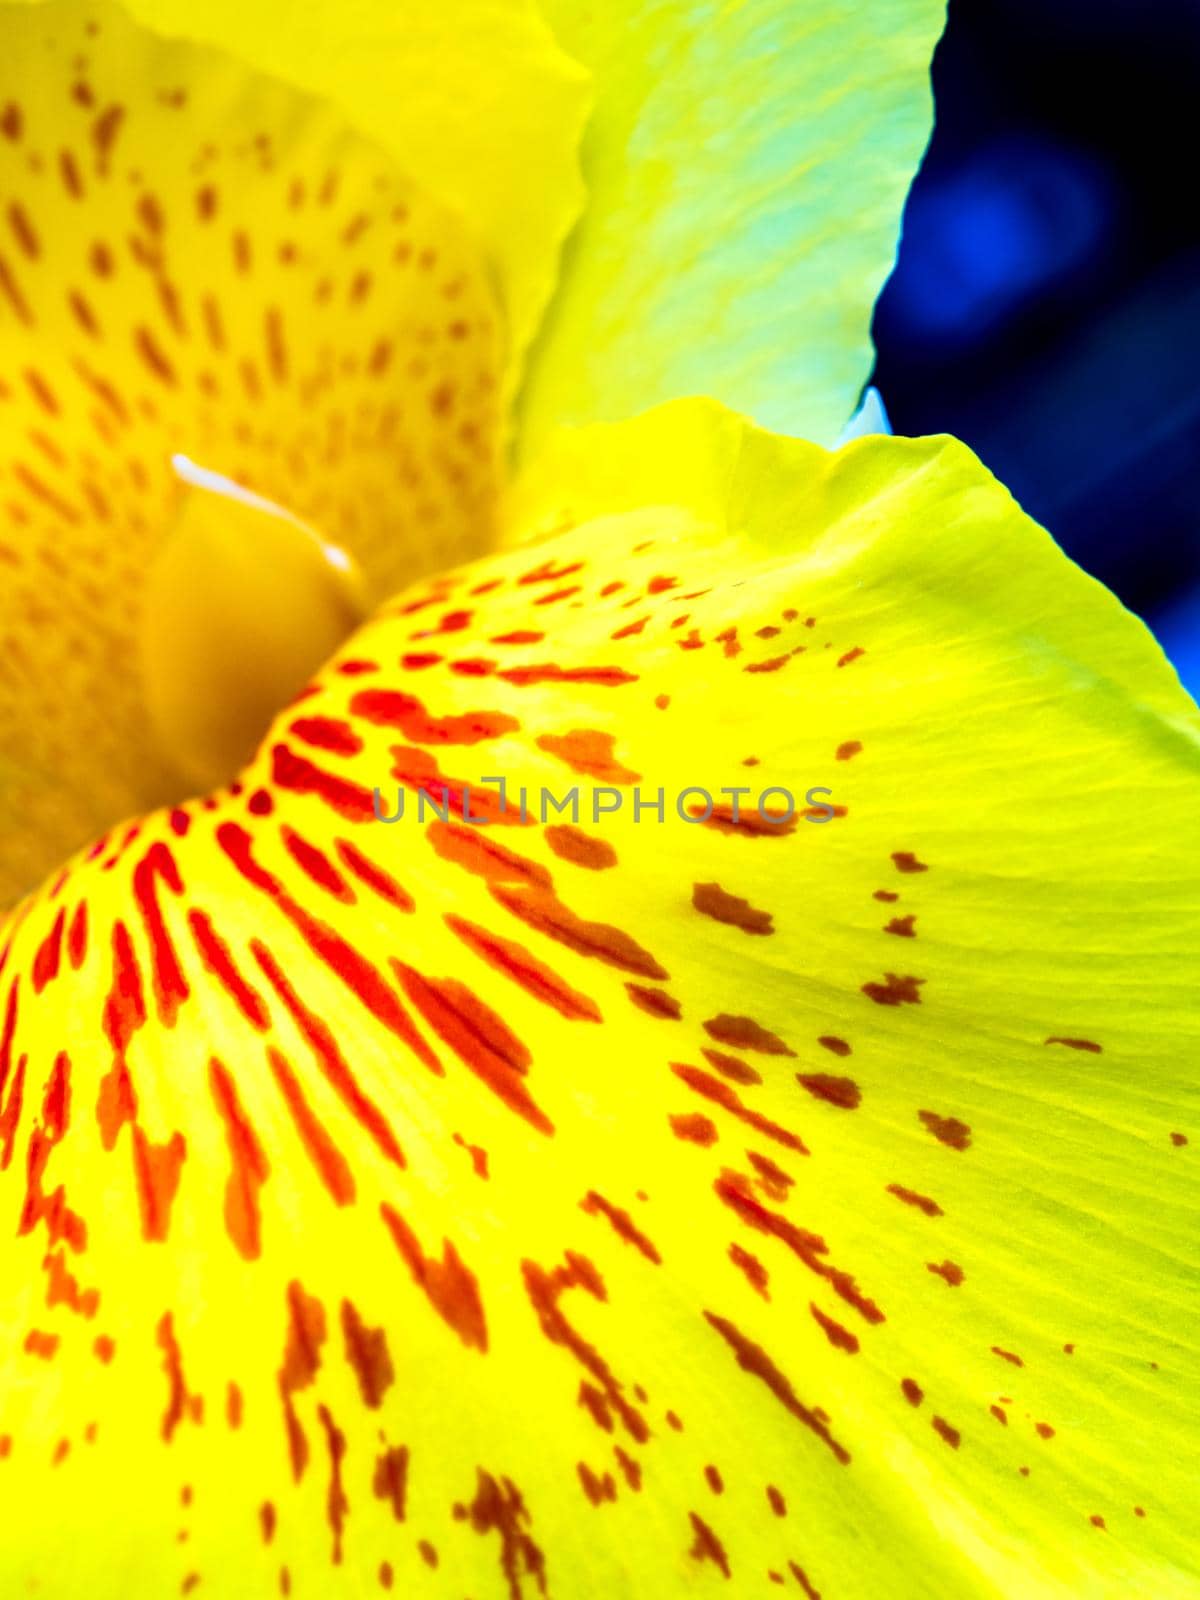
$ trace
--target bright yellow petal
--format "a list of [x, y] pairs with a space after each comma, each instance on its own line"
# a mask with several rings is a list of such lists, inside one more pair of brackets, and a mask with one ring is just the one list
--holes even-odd
[[561, 245], [584, 201], [577, 151], [591, 93], [586, 73], [557, 47], [533, 0], [453, 0], [448, 4], [393, 3], [389, 0], [301, 0], [281, 13], [276, 5], [229, 0], [129, 0], [128, 12], [157, 31], [217, 46], [245, 63], [332, 102], [354, 129], [372, 139], [411, 180], [459, 210], [495, 268], [511, 338], [509, 376], [513, 377], [554, 287]]
[[0, 304], [4, 349], [0, 418], [0, 905], [112, 820], [181, 791], [147, 733], [137, 637], [148, 567], [175, 520], [179, 486], [169, 460], [178, 451], [284, 504], [356, 555], [378, 600], [417, 574], [463, 559], [492, 543], [501, 454], [500, 388], [505, 338], [488, 265], [459, 222], [327, 108], [207, 48], [156, 39], [111, 7], [65, 3], [0, 10]]
[[940, 0], [870, 0], [861, 4], [634, 0], [600, 6], [582, 0], [547, 0], [547, 14], [568, 49], [595, 70], [598, 102], [583, 145], [589, 205], [567, 252], [563, 282], [531, 365], [523, 402], [525, 453], [558, 424], [618, 420], [653, 403], [689, 394], [712, 394], [766, 425], [826, 443], [840, 435], [871, 369], [871, 310], [893, 259], [904, 197], [931, 127], [928, 62], [946, 11]]
[[[3, 1591], [47, 1597], [370, 1593], [376, 1584], [428, 1600], [806, 1594], [841, 1600], [1194, 1596], [1200, 1583], [1192, 1526], [1196, 1432], [1197, 715], [1142, 628], [1064, 559], [959, 444], [863, 440], [836, 454], [755, 433], [729, 415], [681, 407], [566, 445], [525, 501], [529, 517], [588, 519], [550, 545], [495, 558], [400, 596], [283, 716], [242, 785], [110, 839], [21, 909], [0, 946], [0, 1260], [5, 1302], [0, 1402]], [[495, 774], [533, 792], [533, 814], [464, 825], [460, 784]], [[670, 802], [685, 786], [746, 786], [741, 815], [684, 822]], [[537, 820], [539, 789], [625, 796], [619, 812]], [[769, 789], [830, 789], [835, 818], [777, 824]], [[631, 819], [633, 787], [667, 789], [667, 820]], [[408, 809], [392, 826], [374, 820], [372, 790], [402, 785]], [[450, 820], [416, 819], [420, 789], [449, 804]]]

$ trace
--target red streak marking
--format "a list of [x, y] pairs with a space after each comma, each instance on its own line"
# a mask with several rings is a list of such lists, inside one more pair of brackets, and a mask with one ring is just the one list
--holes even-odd
[[297, 793], [313, 795], [346, 820], [356, 823], [374, 820], [374, 803], [372, 793], [361, 786], [326, 771], [282, 744], [272, 746], [273, 779], [278, 787]]
[[941, 1264], [927, 1263], [927, 1270], [933, 1274], [940, 1276], [950, 1287], [959, 1287], [963, 1281], [965, 1274], [959, 1265], [949, 1260], [945, 1260]]
[[86, 900], [81, 900], [76, 907], [68, 928], [67, 945], [69, 958], [72, 969], [78, 971], [82, 966], [86, 956], [88, 935], [88, 908]]
[[[795, 833], [798, 823], [797, 816], [783, 821], [783, 814], [739, 806], [735, 821], [733, 806], [722, 804], [714, 805], [712, 812], [701, 824], [723, 834], [752, 838], [781, 838]], [[689, 806], [689, 815], [701, 817], [706, 808], [698, 803], [693, 807]]]
[[261, 1254], [261, 1217], [259, 1191], [269, 1175], [270, 1166], [260, 1141], [239, 1099], [234, 1083], [225, 1067], [215, 1056], [209, 1060], [209, 1087], [225, 1128], [232, 1170], [226, 1184], [224, 1210], [226, 1228], [235, 1247], [244, 1260], [256, 1260]]
[[1052, 1036], [1044, 1041], [1045, 1045], [1059, 1044], [1073, 1049], [1095, 1053], [1102, 1053], [1102, 1045], [1087, 1039]]
[[582, 560], [556, 568], [551, 558], [516, 580], [521, 587], [546, 582], [555, 582], [583, 570], [585, 564]]
[[840, 668], [852, 662], [862, 656], [865, 652], [864, 648], [856, 646], [839, 658], [836, 664]]
[[770, 935], [774, 931], [772, 914], [752, 907], [748, 900], [730, 894], [716, 882], [693, 884], [692, 904], [696, 911], [722, 924], [733, 926], [750, 935]]
[[183, 1162], [186, 1156], [186, 1141], [181, 1133], [175, 1132], [169, 1141], [158, 1144], [151, 1141], [140, 1126], [135, 1126], [133, 1148], [134, 1173], [138, 1192], [143, 1237], [148, 1241], [164, 1242], [168, 1235], [171, 1209], [178, 1187]]
[[763, 1082], [762, 1075], [754, 1068], [739, 1058], [708, 1047], [703, 1047], [701, 1053], [709, 1063], [723, 1076], [734, 1082], [745, 1085], [757, 1085]]
[[939, 1416], [934, 1416], [931, 1420], [931, 1427], [954, 1449], [958, 1449], [961, 1442], [961, 1432]]
[[174, 1027], [179, 1007], [189, 996], [190, 991], [158, 902], [155, 879], [160, 879], [176, 895], [183, 893], [183, 886], [174, 857], [166, 843], [158, 842], [151, 845], [132, 873], [134, 894], [151, 947], [151, 972], [158, 1016], [164, 1027]]
[[356, 1193], [355, 1184], [346, 1160], [308, 1104], [298, 1080], [285, 1056], [273, 1046], [268, 1046], [267, 1054], [273, 1074], [306, 1150], [324, 1186], [336, 1204], [345, 1205], [354, 1201]]
[[762, 1027], [751, 1017], [720, 1014], [703, 1022], [704, 1030], [718, 1043], [728, 1045], [736, 1049], [751, 1050], [772, 1055], [794, 1056], [795, 1052], [788, 1048], [780, 1038]]
[[553, 1125], [539, 1108], [522, 1081], [532, 1059], [527, 1048], [496, 1014], [462, 983], [454, 979], [429, 979], [410, 967], [390, 957], [391, 966], [409, 998], [431, 1028], [461, 1060], [502, 1102], [542, 1133], [553, 1134]]
[[625, 988], [630, 1001], [639, 1009], [653, 1017], [671, 1020], [679, 1020], [682, 1014], [682, 1008], [679, 1001], [665, 991], [641, 986], [631, 983], [626, 983]]
[[757, 1257], [736, 1243], [730, 1243], [728, 1252], [730, 1261], [742, 1271], [751, 1287], [765, 1300], [769, 1301], [770, 1297], [767, 1286], [769, 1282], [769, 1272]]
[[922, 862], [911, 851], [892, 852], [891, 857], [897, 871], [907, 874], [929, 871], [928, 865]]
[[198, 1423], [204, 1414], [202, 1397], [189, 1395], [183, 1370], [181, 1350], [174, 1332], [172, 1313], [166, 1311], [157, 1325], [156, 1340], [163, 1353], [163, 1368], [168, 1380], [168, 1400], [161, 1424], [161, 1434], [164, 1441], [170, 1443], [177, 1425], [187, 1418]]
[[63, 1137], [69, 1123], [70, 1099], [70, 1061], [65, 1051], [59, 1051], [45, 1088], [41, 1116], [45, 1134], [54, 1144]]
[[547, 734], [539, 736], [536, 741], [538, 747], [560, 759], [577, 774], [596, 779], [603, 783], [626, 785], [636, 783], [642, 775], [621, 764], [614, 756], [615, 739], [612, 734], [586, 729], [573, 729], [562, 735]]
[[407, 739], [420, 744], [449, 744], [469, 746], [517, 730], [520, 725], [516, 719], [505, 714], [483, 710], [441, 717], [432, 716], [417, 697], [397, 691], [375, 689], [360, 691], [349, 703], [352, 714], [375, 726], [399, 729]]
[[444, 919], [451, 931], [495, 969], [519, 985], [524, 991], [570, 1020], [602, 1021], [600, 1009], [592, 999], [571, 987], [551, 968], [539, 960], [518, 943], [506, 939], [451, 913], [446, 913]]
[[112, 1150], [123, 1124], [134, 1122], [137, 1112], [137, 1099], [124, 1058], [119, 1054], [112, 1067], [101, 1080], [97, 1098], [96, 1115], [101, 1134], [102, 1144], [106, 1150]]
[[414, 1281], [423, 1292], [436, 1312], [458, 1336], [466, 1347], [486, 1352], [488, 1348], [486, 1321], [477, 1278], [462, 1261], [449, 1239], [443, 1239], [441, 1260], [425, 1255], [413, 1230], [394, 1208], [384, 1202], [380, 1208], [381, 1215], [396, 1246], [408, 1266]]
[[330, 1480], [327, 1495], [327, 1518], [333, 1534], [332, 1563], [336, 1566], [341, 1564], [343, 1555], [343, 1540], [345, 1516], [349, 1509], [349, 1502], [344, 1492], [341, 1471], [347, 1447], [344, 1433], [337, 1427], [326, 1405], [322, 1403], [317, 1406], [318, 1418], [325, 1433], [330, 1462]]
[[283, 1003], [313, 1054], [321, 1071], [343, 1104], [366, 1130], [382, 1153], [399, 1167], [406, 1165], [403, 1153], [388, 1123], [377, 1106], [362, 1090], [339, 1048], [328, 1024], [304, 1005], [269, 950], [255, 939], [250, 946], [256, 960]]
[[545, 637], [544, 633], [533, 630], [516, 630], [505, 634], [493, 637], [489, 642], [496, 644], [517, 645], [537, 643], [542, 641]]
[[901, 937], [916, 937], [915, 925], [915, 915], [911, 914], [904, 917], [892, 918], [882, 931]]
[[571, 911], [550, 892], [535, 889], [521, 890], [492, 883], [489, 891], [500, 905], [531, 927], [582, 955], [594, 957], [621, 970], [659, 981], [669, 979], [669, 973], [625, 931], [605, 924], [586, 922]]
[[585, 684], [606, 687], [614, 687], [637, 681], [639, 676], [616, 667], [575, 668], [565, 669], [553, 664], [540, 664], [502, 670], [497, 674], [501, 679], [515, 686], [522, 687], [551, 682]]
[[285, 825], [280, 830], [280, 837], [289, 854], [303, 873], [314, 883], [342, 903], [356, 904], [356, 897], [352, 889], [325, 854], [293, 829]]
[[217, 842], [246, 881], [270, 896], [301, 936], [312, 952], [333, 972], [372, 1016], [409, 1047], [432, 1072], [441, 1075], [441, 1065], [418, 1033], [393, 990], [387, 984], [378, 969], [330, 927], [309, 915], [285, 891], [281, 882], [252, 859], [250, 835], [237, 823], [222, 823], [217, 830]]
[[821, 1592], [815, 1588], [806, 1575], [803, 1569], [793, 1560], [789, 1560], [788, 1567], [799, 1584], [808, 1600], [822, 1600]]
[[395, 1374], [383, 1327], [373, 1328], [367, 1325], [351, 1301], [344, 1298], [340, 1306], [345, 1358], [356, 1374], [362, 1400], [367, 1409], [378, 1409], [388, 1389], [394, 1382]]
[[[85, 1222], [66, 1205], [65, 1187], [61, 1184], [47, 1197], [42, 1182], [47, 1164], [57, 1141], [52, 1131], [35, 1126], [31, 1134], [26, 1161], [26, 1192], [17, 1230], [18, 1236], [26, 1236], [41, 1221], [45, 1221], [51, 1248], [64, 1239], [76, 1254], [86, 1249], [87, 1233]], [[21, 1055], [0, 1131], [5, 1137], [4, 1166], [11, 1158], [13, 1137], [20, 1109], [27, 1057]]]
[[59, 1344], [59, 1336], [36, 1329], [31, 1329], [26, 1336], [23, 1346], [24, 1352], [35, 1356], [40, 1359], [49, 1360], [54, 1356]]
[[369, 859], [350, 842], [339, 838], [334, 840], [336, 852], [345, 867], [362, 883], [374, 892], [377, 896], [401, 911], [412, 912], [415, 908], [415, 903], [409, 893], [383, 869]]
[[513, 826], [530, 826], [534, 819], [521, 817], [519, 807], [502, 804], [501, 796], [489, 786], [476, 788], [470, 782], [443, 774], [436, 759], [429, 751], [409, 746], [395, 745], [390, 752], [395, 759], [390, 773], [403, 785], [418, 794], [427, 796], [439, 813], [451, 812], [458, 817], [469, 818], [469, 825], [494, 824]]
[[852, 1047], [844, 1040], [836, 1036], [820, 1036], [817, 1042], [832, 1053], [840, 1057], [844, 1057], [852, 1053]]
[[233, 1000], [242, 1016], [258, 1031], [265, 1031], [269, 1024], [269, 1013], [260, 993], [244, 979], [234, 963], [227, 944], [217, 934], [207, 913], [196, 908], [188, 912], [188, 922], [202, 965], [222, 986]]
[[413, 652], [402, 656], [400, 662], [403, 669], [412, 671], [428, 669], [443, 659], [440, 654], [433, 652]]
[[544, 835], [547, 843], [556, 856], [573, 864], [592, 870], [603, 870], [616, 866], [618, 858], [615, 849], [607, 841], [589, 836], [573, 825], [553, 825], [545, 828]]
[[718, 1141], [719, 1135], [716, 1126], [711, 1119], [701, 1113], [671, 1114], [668, 1119], [674, 1135], [685, 1141], [694, 1143], [703, 1147], [710, 1147]]
[[996, 1346], [991, 1347], [992, 1353], [1007, 1362], [1018, 1367], [1024, 1367], [1024, 1361], [1016, 1354]]
[[671, 1069], [690, 1089], [726, 1110], [750, 1127], [797, 1153], [808, 1154], [807, 1148], [798, 1136], [745, 1105], [732, 1087], [700, 1069], [689, 1065], [672, 1062]]
[[610, 635], [610, 639], [615, 641], [640, 634], [651, 619], [648, 615], [643, 617], [616, 630]]
[[580, 1203], [581, 1210], [591, 1215], [603, 1215], [622, 1239], [631, 1244], [647, 1259], [657, 1266], [663, 1260], [657, 1249], [647, 1236], [638, 1229], [628, 1211], [615, 1205], [591, 1189]]
[[858, 1353], [860, 1346], [859, 1338], [852, 1332], [834, 1319], [827, 1316], [814, 1303], [810, 1303], [809, 1310], [815, 1320], [825, 1334], [831, 1345], [848, 1353]]
[[493, 882], [531, 885], [548, 889], [552, 886], [552, 879], [546, 867], [515, 852], [482, 834], [475, 828], [437, 820], [428, 825], [427, 838], [438, 855], [476, 875]]
[[913, 1004], [921, 1003], [918, 988], [926, 980], [912, 976], [901, 976], [891, 973], [885, 973], [885, 983], [869, 982], [861, 986], [861, 991], [878, 1005], [895, 1006], [906, 1003]]
[[347, 722], [336, 719], [316, 716], [296, 718], [290, 725], [288, 731], [309, 745], [336, 754], [352, 756], [362, 752], [363, 740]]
[[521, 1262], [526, 1291], [537, 1316], [542, 1333], [551, 1343], [566, 1348], [598, 1383], [608, 1404], [634, 1439], [643, 1444], [651, 1435], [642, 1414], [626, 1400], [622, 1386], [598, 1351], [583, 1339], [567, 1320], [558, 1303], [566, 1290], [579, 1287], [601, 1302], [607, 1298], [603, 1282], [594, 1265], [586, 1258], [573, 1251], [566, 1251], [565, 1265], [548, 1272], [528, 1259]]
[[300, 1482], [307, 1466], [308, 1452], [307, 1439], [296, 1415], [292, 1399], [295, 1394], [312, 1384], [321, 1365], [321, 1348], [327, 1336], [325, 1311], [320, 1300], [307, 1294], [294, 1278], [287, 1286], [288, 1329], [283, 1361], [277, 1376], [282, 1401], [294, 1482]]
[[515, 1484], [507, 1477], [497, 1480], [481, 1469], [477, 1469], [478, 1490], [470, 1508], [460, 1505], [455, 1506], [454, 1515], [459, 1521], [469, 1518], [473, 1530], [480, 1535], [497, 1531], [501, 1538], [500, 1566], [507, 1583], [509, 1600], [521, 1600], [525, 1592], [521, 1581], [522, 1573], [532, 1578], [540, 1594], [547, 1595], [544, 1554], [526, 1531], [530, 1518], [522, 1497]]
[[895, 1196], [906, 1204], [913, 1206], [929, 1216], [939, 1216], [944, 1214], [943, 1210], [935, 1200], [895, 1183], [887, 1185], [887, 1191]]
[[734, 1353], [740, 1368], [760, 1380], [787, 1411], [820, 1439], [841, 1464], [847, 1464], [851, 1458], [849, 1453], [831, 1434], [823, 1413], [810, 1409], [799, 1400], [791, 1384], [762, 1347], [749, 1339], [730, 1321], [706, 1310], [704, 1317], [726, 1342]]
[[47, 1255], [43, 1264], [48, 1274], [46, 1305], [52, 1307], [57, 1304], [63, 1304], [86, 1319], [92, 1318], [98, 1309], [100, 1294], [97, 1288], [81, 1290], [78, 1281], [66, 1266], [65, 1252], [61, 1249]]
[[50, 930], [37, 950], [32, 967], [32, 983], [35, 994], [39, 994], [59, 973], [66, 914], [66, 908], [61, 906]]
[[900, 1387], [907, 1401], [914, 1407], [919, 1407], [924, 1400], [924, 1392], [914, 1379], [904, 1378], [901, 1382]]
[[770, 1158], [758, 1152], [748, 1150], [747, 1154], [758, 1175], [757, 1182], [759, 1187], [768, 1198], [777, 1202], [786, 1201], [789, 1192], [795, 1183], [795, 1179], [781, 1168]]
[[971, 1145], [970, 1126], [953, 1117], [945, 1117], [928, 1110], [921, 1110], [918, 1114], [921, 1122], [939, 1142], [955, 1150], [964, 1151]]
[[689, 1511], [689, 1517], [695, 1536], [694, 1540], [688, 1552], [691, 1557], [699, 1562], [710, 1561], [717, 1566], [727, 1580], [731, 1577], [731, 1569], [726, 1552], [720, 1540], [709, 1525], [695, 1511]]
[[852, 1276], [821, 1258], [829, 1248], [821, 1237], [798, 1227], [777, 1213], [769, 1210], [738, 1186], [735, 1173], [717, 1179], [713, 1187], [720, 1199], [746, 1224], [781, 1241], [812, 1271], [830, 1283], [838, 1295], [862, 1315], [867, 1322], [877, 1326], [886, 1319], [882, 1310], [858, 1288]]
[[593, 1506], [598, 1506], [606, 1501], [613, 1502], [617, 1497], [616, 1483], [610, 1472], [606, 1472], [599, 1478], [585, 1463], [579, 1462], [576, 1467], [584, 1493]]
[[372, 1488], [375, 1498], [390, 1504], [394, 1520], [401, 1523], [405, 1520], [407, 1480], [409, 1453], [407, 1446], [386, 1448], [375, 1459]]
[[11, 1069], [12, 1059], [12, 1050], [17, 1020], [18, 1006], [19, 979], [14, 979], [7, 995], [4, 1024], [0, 1034], [0, 1099], [2, 1099]]
[[797, 1082], [813, 1096], [839, 1108], [855, 1109], [860, 1105], [862, 1097], [860, 1087], [850, 1078], [821, 1074], [797, 1074]]

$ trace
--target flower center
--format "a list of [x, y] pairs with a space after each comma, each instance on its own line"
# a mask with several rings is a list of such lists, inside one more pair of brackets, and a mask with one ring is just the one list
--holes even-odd
[[285, 509], [180, 456], [173, 462], [182, 486], [178, 518], [159, 549], [146, 581], [140, 644], [146, 699], [160, 748], [188, 787], [217, 788], [251, 758], [271, 719], [365, 616], [368, 609], [366, 586], [353, 558]]

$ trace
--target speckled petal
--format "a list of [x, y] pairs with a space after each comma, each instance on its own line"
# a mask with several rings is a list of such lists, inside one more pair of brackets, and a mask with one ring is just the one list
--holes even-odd
[[[863, 439], [830, 456], [704, 407], [676, 407], [563, 445], [513, 510], [550, 543], [496, 557], [399, 594], [286, 713], [236, 787], [114, 833], [20, 907], [0, 935], [0, 1477], [3, 1590], [52, 1600], [395, 1592], [428, 1600], [605, 1600], [786, 1593], [833, 1600], [1195, 1596], [1192, 1472], [1196, 1442], [1197, 715], [1143, 629], [1067, 561], [959, 444]], [[578, 786], [582, 811], [540, 818], [540, 794]]]
[[178, 451], [284, 504], [356, 555], [378, 599], [417, 575], [488, 548], [494, 537], [501, 450], [500, 387], [506, 339], [489, 266], [461, 223], [328, 108], [206, 47], [161, 41], [111, 6], [56, 0], [54, 4], [0, 8], [0, 315], [0, 633], [0, 905], [111, 821], [180, 791], [147, 729], [137, 639], [147, 569], [172, 526], [180, 488], [169, 462]]

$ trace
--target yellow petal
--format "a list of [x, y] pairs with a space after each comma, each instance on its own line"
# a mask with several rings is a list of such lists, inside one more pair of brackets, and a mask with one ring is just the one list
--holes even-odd
[[204, 47], [159, 41], [113, 8], [65, 3], [0, 11], [0, 314], [4, 319], [5, 368], [0, 390], [0, 624], [0, 905], [110, 821], [180, 792], [180, 779], [149, 735], [137, 640], [148, 566], [175, 521], [179, 488], [170, 460], [179, 452], [286, 506], [356, 556], [377, 599], [417, 574], [464, 558], [491, 543], [500, 458], [499, 388], [505, 342], [488, 266], [460, 224], [329, 109]]
[[598, 102], [583, 145], [589, 205], [566, 254], [563, 282], [533, 359], [522, 403], [525, 453], [558, 424], [617, 420], [656, 402], [691, 394], [713, 394], [766, 425], [827, 443], [839, 437], [872, 366], [869, 318], [894, 255], [905, 193], [931, 128], [928, 61], [946, 12], [939, 0], [875, 0], [852, 6], [778, 0], [750, 5], [701, 0], [629, 0], [604, 6], [577, 0], [547, 0], [547, 14], [566, 47], [595, 71]]
[[246, 62], [333, 102], [355, 128], [374, 139], [410, 178], [460, 211], [495, 269], [510, 334], [508, 377], [511, 382], [553, 290], [562, 242], [585, 201], [578, 166], [578, 145], [590, 98], [588, 74], [558, 48], [532, 0], [453, 0], [448, 4], [397, 4], [384, 0], [310, 0], [281, 16], [274, 7], [223, 0], [131, 0], [131, 12], [153, 28], [220, 46]]
[[[523, 501], [534, 527], [580, 518], [552, 544], [499, 556], [399, 596], [280, 720], [240, 786], [116, 834], [23, 906], [0, 937], [0, 1271], [5, 1288], [0, 1404], [4, 1592], [66, 1597], [374, 1592], [479, 1600], [794, 1593], [840, 1600], [1193, 1596], [1200, 1580], [1191, 1525], [1196, 1428], [1197, 715], [1143, 629], [1065, 560], [959, 444], [863, 439], [830, 456], [701, 407], [676, 407], [566, 444]], [[750, 789], [739, 813], [686, 822], [672, 802], [687, 787]], [[502, 776], [527, 817], [474, 793], [465, 824], [463, 782]], [[539, 818], [540, 793], [577, 785], [583, 814]], [[631, 814], [663, 785], [666, 817]], [[417, 817], [420, 790], [448, 812]]]

